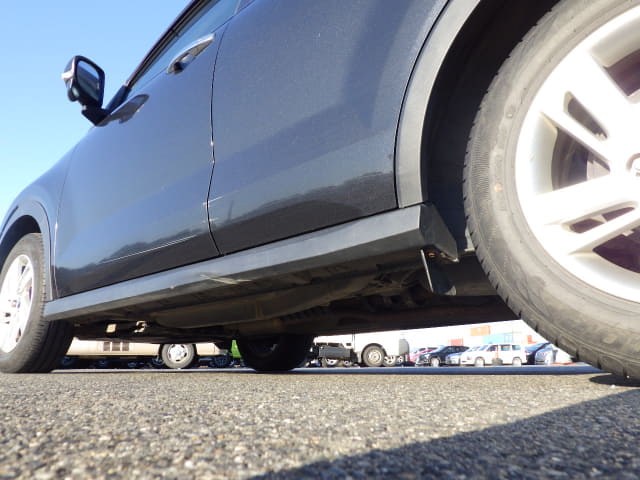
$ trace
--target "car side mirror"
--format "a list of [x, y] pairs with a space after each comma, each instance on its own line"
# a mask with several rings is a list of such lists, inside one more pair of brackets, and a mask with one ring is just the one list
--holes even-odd
[[78, 101], [82, 106], [82, 114], [94, 124], [98, 123], [105, 118], [108, 112], [102, 108], [104, 93], [105, 76], [104, 72], [100, 67], [90, 60], [81, 56], [74, 56], [68, 64], [62, 77], [67, 89], [67, 95], [70, 101]]

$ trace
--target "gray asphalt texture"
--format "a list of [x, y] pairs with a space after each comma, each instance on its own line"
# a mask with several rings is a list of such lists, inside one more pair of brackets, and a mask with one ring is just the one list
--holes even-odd
[[640, 478], [640, 384], [584, 367], [469, 368], [406, 368], [390, 369], [305, 369], [282, 375], [258, 374], [245, 369], [181, 371], [59, 371], [46, 375], [0, 375], [0, 479], [387, 479], [521, 479]]

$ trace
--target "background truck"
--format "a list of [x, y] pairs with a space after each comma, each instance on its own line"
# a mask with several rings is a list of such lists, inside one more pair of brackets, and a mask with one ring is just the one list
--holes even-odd
[[350, 334], [316, 337], [314, 341], [314, 353], [323, 366], [344, 366], [355, 364], [372, 367], [389, 366], [394, 366], [409, 353], [409, 344], [402, 334], [396, 331], [385, 331], [372, 333]]

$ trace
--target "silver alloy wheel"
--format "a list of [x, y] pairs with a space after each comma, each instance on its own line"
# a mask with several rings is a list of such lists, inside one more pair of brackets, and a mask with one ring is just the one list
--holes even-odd
[[13, 351], [18, 344], [24, 333], [28, 323], [32, 307], [34, 283], [34, 270], [32, 262], [28, 256], [23, 254], [15, 258], [8, 269], [0, 291], [0, 350], [6, 353]]
[[167, 356], [169, 359], [177, 364], [185, 360], [189, 354], [189, 348], [184, 344], [171, 344], [167, 350]]
[[541, 85], [525, 118], [517, 144], [515, 174], [518, 197], [527, 222], [534, 236], [551, 257], [567, 271], [594, 288], [620, 298], [636, 302], [640, 297], [640, 136], [637, 129], [640, 124], [640, 79], [637, 74], [640, 64], [640, 7], [636, 7], [613, 19], [586, 37], [555, 67]]

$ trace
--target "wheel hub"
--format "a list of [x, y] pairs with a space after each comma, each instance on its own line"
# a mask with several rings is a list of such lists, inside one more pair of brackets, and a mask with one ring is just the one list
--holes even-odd
[[168, 354], [169, 357], [172, 361], [179, 362], [184, 359], [187, 355], [187, 351], [184, 345], [177, 344], [179, 345], [174, 345], [168, 349]]

